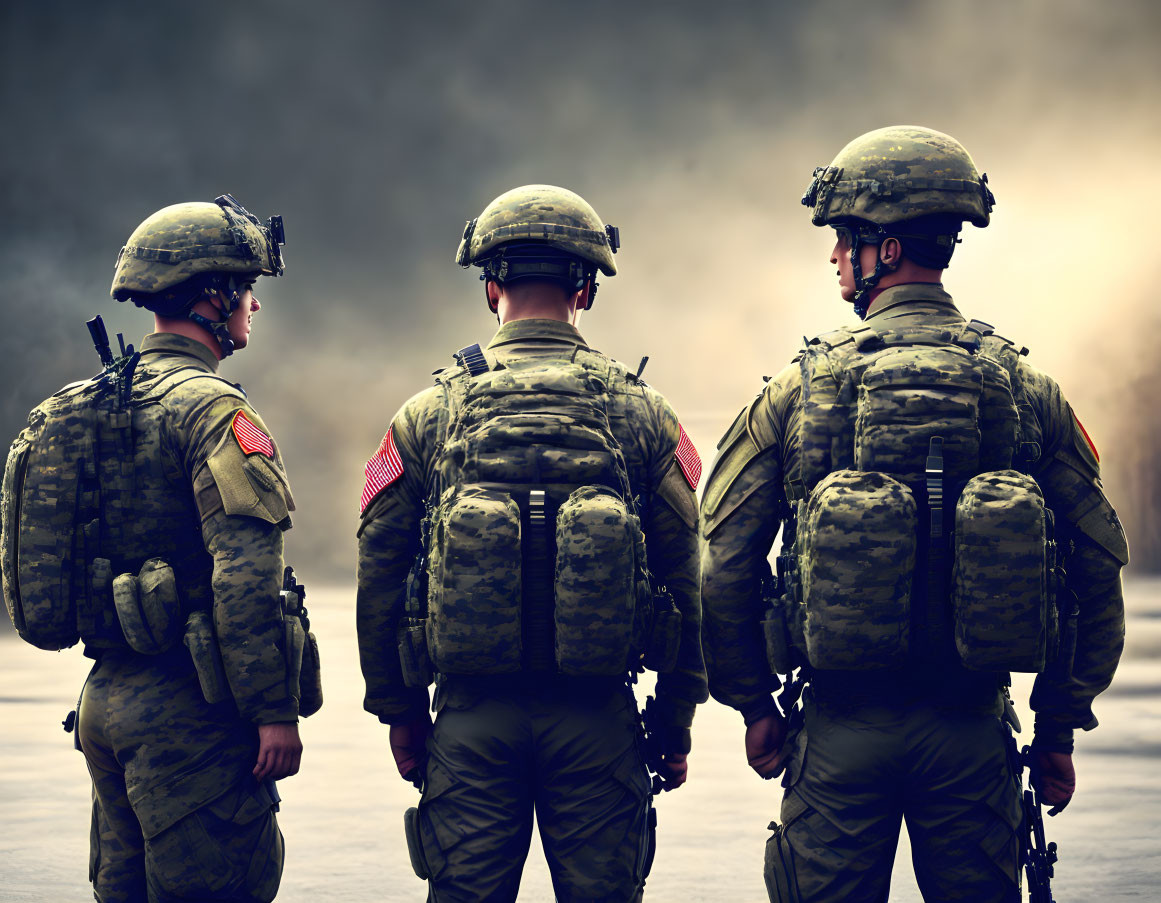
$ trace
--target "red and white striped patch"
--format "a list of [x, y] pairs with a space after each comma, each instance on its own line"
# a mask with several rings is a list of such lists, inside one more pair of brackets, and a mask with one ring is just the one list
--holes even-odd
[[696, 490], [702, 471], [702, 464], [696, 449], [683, 428], [679, 425], [679, 441], [675, 453], [677, 461], [684, 476], [692, 489]]
[[1097, 462], [1100, 462], [1099, 454], [1093, 441], [1087, 432], [1087, 431], [1077, 416], [1073, 413], [1074, 420], [1088, 446], [1091, 450]]
[[393, 427], [388, 430], [375, 454], [369, 459], [365, 466], [365, 485], [361, 494], [360, 512], [362, 513], [375, 497], [403, 474], [404, 467], [393, 439]]
[[260, 453], [272, 458], [274, 457], [274, 449], [270, 437], [254, 424], [246, 415], [244, 410], [239, 409], [232, 420], [232, 429], [241, 448], [248, 455], [256, 453]]

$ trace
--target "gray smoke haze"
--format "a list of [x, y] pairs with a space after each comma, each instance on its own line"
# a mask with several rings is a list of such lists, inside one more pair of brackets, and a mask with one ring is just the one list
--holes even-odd
[[670, 397], [706, 460], [736, 411], [808, 336], [850, 320], [835, 288], [828, 231], [814, 229], [798, 200], [812, 170], [861, 132], [888, 124], [917, 123], [955, 134], [989, 175], [999, 202], [990, 228], [966, 231], [946, 284], [965, 310], [1033, 349], [1031, 361], [1057, 377], [1102, 451], [1110, 493], [1129, 526], [1136, 568], [1161, 569], [1161, 419], [1155, 403], [1161, 319], [1153, 302], [1161, 261], [1150, 223], [1160, 209], [1161, 7], [1149, 0], [1096, 4], [1083, 0], [952, 3], [555, 3], [207, 2], [192, 4], [8, 0], [0, 6], [0, 304], [0, 437], [15, 436], [29, 408], [58, 387], [97, 369], [82, 321], [97, 312], [135, 343], [151, 326], [146, 313], [113, 305], [107, 293], [117, 251], [136, 224], [162, 205], [232, 192], [256, 214], [286, 216], [287, 277], [261, 282], [253, 345], [226, 363], [224, 374], [243, 383], [284, 450], [299, 506], [288, 554], [306, 578], [350, 578], [362, 467], [398, 407], [463, 345], [488, 339], [493, 329], [476, 277], [451, 262], [463, 223], [500, 192], [526, 182], [551, 182], [575, 189], [623, 232], [624, 250], [581, 329], [593, 345], [628, 362], [650, 354], [647, 379]]

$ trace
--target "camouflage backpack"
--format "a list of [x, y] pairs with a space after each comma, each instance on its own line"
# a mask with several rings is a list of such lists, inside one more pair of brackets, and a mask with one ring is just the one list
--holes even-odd
[[801, 355], [800, 470], [787, 481], [787, 496], [798, 504], [779, 562], [783, 596], [763, 622], [773, 667], [786, 674], [805, 659], [813, 668], [851, 670], [901, 668], [914, 661], [944, 662], [958, 656], [969, 669], [1041, 672], [1054, 649], [1055, 617], [1051, 580], [1054, 563], [1052, 516], [1034, 479], [1012, 468], [1035, 454], [1022, 440], [1016, 351], [983, 323], [974, 320], [957, 332], [879, 332], [866, 326], [815, 339]]
[[0, 521], [0, 560], [3, 566], [3, 592], [7, 611], [21, 637], [39, 648], [55, 650], [72, 646], [80, 639], [121, 636], [113, 604], [113, 576], [109, 559], [102, 556], [102, 546], [114, 534], [131, 528], [133, 487], [132, 459], [132, 420], [127, 393], [138, 357], [131, 349], [96, 378], [67, 385], [29, 413], [29, 423], [11, 446], [3, 477], [2, 517]]
[[[447, 674], [490, 674], [557, 671], [572, 675], [622, 675], [637, 664], [653, 629], [653, 600], [640, 517], [622, 450], [610, 427], [607, 406], [610, 381], [618, 378], [606, 358], [580, 348], [571, 360], [520, 359], [493, 366], [474, 345], [458, 355], [465, 364], [439, 376], [447, 400], [428, 511], [424, 639], [434, 670]], [[412, 617], [411, 630], [417, 631], [421, 622]], [[407, 673], [408, 649], [401, 645]]]
[[[21, 638], [47, 651], [66, 648], [83, 639], [92, 648], [129, 648], [144, 654], [155, 654], [175, 645], [185, 626], [172, 565], [151, 555], [126, 555], [126, 550], [151, 544], [151, 537], [142, 534], [136, 469], [133, 380], [140, 355], [130, 346], [114, 360], [100, 316], [88, 324], [106, 369], [92, 379], [69, 384], [31, 411], [27, 425], [11, 446], [4, 471], [0, 509], [0, 560], [6, 609]], [[190, 377], [183, 369], [157, 386], [159, 395]]]

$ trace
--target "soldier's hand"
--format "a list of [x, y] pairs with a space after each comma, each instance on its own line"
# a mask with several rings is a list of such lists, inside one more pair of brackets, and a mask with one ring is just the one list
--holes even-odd
[[746, 729], [745, 748], [749, 765], [764, 779], [773, 778], [780, 774], [784, 767], [785, 752], [783, 748], [786, 735], [786, 721], [780, 714], [774, 713], [754, 722]]
[[427, 757], [426, 743], [433, 730], [433, 725], [429, 714], [425, 714], [411, 722], [391, 726], [389, 734], [390, 748], [400, 775], [406, 780], [418, 785], [418, 781], [423, 772]]
[[656, 770], [662, 781], [662, 790], [669, 791], [677, 788], [686, 783], [688, 772], [687, 754], [683, 753], [662, 754], [656, 765]]
[[1075, 792], [1076, 776], [1071, 754], [1065, 752], [1038, 750], [1033, 745], [1033, 756], [1031, 772], [1031, 780], [1034, 788], [1043, 802], [1054, 808], [1049, 814], [1054, 815], [1068, 804]]
[[258, 724], [259, 747], [256, 764], [253, 770], [254, 777], [260, 781], [268, 778], [278, 780], [295, 774], [299, 771], [302, 749], [297, 722]]

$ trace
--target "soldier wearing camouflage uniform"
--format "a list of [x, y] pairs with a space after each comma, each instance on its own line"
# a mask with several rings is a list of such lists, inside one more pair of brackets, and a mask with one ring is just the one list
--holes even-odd
[[[684, 783], [694, 707], [707, 698], [701, 651], [696, 486], [701, 464], [668, 403], [633, 372], [588, 347], [575, 325], [596, 294], [596, 269], [612, 276], [619, 238], [581, 197], [553, 186], [524, 186], [500, 196], [468, 225], [456, 262], [483, 267], [487, 303], [501, 326], [487, 347], [472, 346], [396, 414], [379, 449], [368, 463], [359, 538], [358, 628], [367, 710], [388, 725], [399, 774], [422, 785], [422, 799], [405, 820], [416, 875], [429, 880], [430, 900], [515, 900], [535, 814], [558, 901], [639, 900], [652, 857], [655, 824], [646, 758], [669, 789]], [[626, 680], [642, 664], [661, 672], [646, 714], [653, 755], [642, 748], [636, 704]], [[429, 657], [436, 673], [435, 723], [428, 713]]]
[[[120, 360], [126, 432], [118, 435], [113, 417], [99, 426], [100, 558], [87, 565], [96, 592], [77, 601], [86, 655], [97, 660], [81, 694], [77, 732], [94, 783], [90, 875], [98, 901], [270, 901], [276, 896], [283, 865], [283, 841], [274, 816], [278, 800], [273, 780], [297, 773], [302, 748], [298, 736], [299, 690], [288, 681], [284, 618], [279, 599], [283, 566], [283, 537], [293, 505], [281, 457], [242, 389], [217, 375], [220, 359], [247, 344], [253, 316], [261, 307], [251, 291], [258, 276], [282, 274], [280, 219], [271, 231], [227, 196], [214, 203], [185, 203], [161, 209], [136, 228], [118, 259], [111, 294], [155, 312], [156, 332], [145, 337], [138, 354]], [[151, 574], [170, 565], [177, 599], [150, 609]], [[109, 577], [124, 572], [113, 584], [113, 593], [132, 587], [133, 612], [111, 602]], [[51, 415], [51, 399], [31, 415], [33, 425]]]
[[[1032, 779], [1045, 802], [1062, 807], [1074, 793], [1073, 732], [1097, 726], [1092, 701], [1110, 682], [1122, 650], [1124, 627], [1119, 571], [1129, 558], [1124, 532], [1101, 488], [1097, 453], [1055, 381], [1028, 365], [1021, 350], [978, 321], [967, 322], [940, 283], [964, 220], [986, 227], [994, 200], [966, 151], [951, 137], [918, 127], [893, 127], [861, 135], [816, 175], [804, 198], [816, 225], [836, 228], [840, 291], [864, 322], [816, 338], [741, 411], [723, 439], [702, 500], [704, 640], [711, 695], [743, 714], [749, 763], [764, 778], [784, 772], [782, 814], [766, 847], [765, 876], [772, 901], [886, 901], [901, 819], [906, 819], [918, 885], [927, 900], [1013, 901], [1019, 899], [1019, 781], [1005, 722], [1015, 720], [1006, 692], [1011, 670], [1035, 671]], [[783, 541], [777, 580], [771, 579], [767, 556], [781, 528]], [[1009, 568], [1032, 533], [1028, 563]], [[785, 681], [780, 710], [771, 696]], [[792, 707], [805, 682], [802, 707]]]

